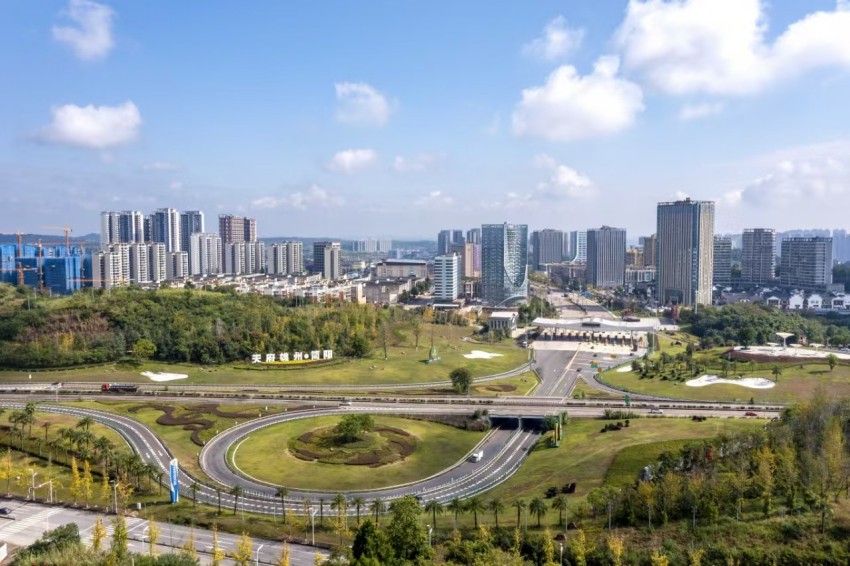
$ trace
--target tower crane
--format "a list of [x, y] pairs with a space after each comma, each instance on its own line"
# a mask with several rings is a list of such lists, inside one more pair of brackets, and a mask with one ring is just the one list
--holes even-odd
[[70, 235], [72, 231], [72, 228], [68, 226], [41, 226], [40, 229], [55, 230], [60, 230], [64, 232], [65, 236], [65, 243], [66, 255], [70, 255]]

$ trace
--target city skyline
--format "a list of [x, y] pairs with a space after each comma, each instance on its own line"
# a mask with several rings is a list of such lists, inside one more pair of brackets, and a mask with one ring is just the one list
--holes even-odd
[[[1, 95], [0, 180], [8, 196], [0, 220], [5, 232], [37, 232], [42, 225], [71, 225], [76, 235], [96, 232], [98, 210], [203, 210], [212, 218], [224, 211], [257, 218], [267, 236], [433, 238], [434, 224], [467, 227], [505, 221], [568, 231], [603, 225], [621, 226], [634, 235], [653, 233], [655, 203], [687, 197], [717, 202], [716, 233], [739, 232], [750, 226], [770, 226], [779, 231], [809, 227], [846, 228], [841, 207], [829, 205], [850, 191], [849, 73], [850, 14], [844, 1], [689, 0], [596, 2], [586, 0], [558, 6], [511, 2], [496, 12], [479, 3], [398, 6], [383, 2], [362, 6], [284, 6], [268, 3], [235, 10], [215, 5], [203, 11], [162, 2], [134, 4], [72, 0], [37, 3], [13, 2], [0, 7], [0, 66], [14, 81]], [[237, 42], [221, 40], [244, 28], [253, 31]], [[687, 29], [689, 45], [676, 43], [676, 29]], [[334, 41], [312, 41], [319, 33], [332, 34]]]

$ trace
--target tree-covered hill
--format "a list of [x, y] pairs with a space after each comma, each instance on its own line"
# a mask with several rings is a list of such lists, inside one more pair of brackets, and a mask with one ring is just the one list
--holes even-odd
[[141, 339], [150, 340], [155, 347], [154, 359], [208, 364], [247, 359], [252, 353], [308, 351], [319, 349], [333, 349], [336, 356], [362, 357], [368, 352], [378, 333], [380, 311], [371, 306], [333, 303], [293, 308], [276, 299], [254, 295], [242, 295], [229, 291], [171, 290], [145, 291], [137, 289], [121, 289], [108, 292], [83, 292], [67, 298], [27, 298], [26, 291], [4, 286], [0, 289], [0, 364], [6, 367], [55, 367], [115, 361], [132, 354], [133, 347]]

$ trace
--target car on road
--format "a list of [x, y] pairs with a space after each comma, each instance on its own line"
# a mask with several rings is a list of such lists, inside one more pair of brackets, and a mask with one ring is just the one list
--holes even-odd
[[7, 516], [11, 514], [12, 513], [12, 509], [7, 507], [0, 507], [0, 515]]
[[756, 417], [758, 416], [756, 412], [751, 411], [747, 411], [744, 415], [746, 417]]
[[663, 410], [659, 408], [655, 407], [657, 408], [651, 408], [649, 412], [651, 414], [663, 414]]
[[352, 406], [352, 402], [350, 401], [342, 401], [341, 403], [340, 401], [339, 407], [348, 407]]

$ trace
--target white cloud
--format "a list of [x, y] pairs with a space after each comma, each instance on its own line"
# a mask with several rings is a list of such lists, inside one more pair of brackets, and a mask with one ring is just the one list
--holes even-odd
[[673, 94], [704, 93], [727, 95], [740, 95], [758, 92], [780, 80], [799, 75], [817, 67], [850, 67], [850, 13], [845, 2], [839, 1], [835, 10], [815, 12], [792, 24], [771, 44], [765, 40], [767, 25], [766, 2], [759, 0], [629, 0], [626, 17], [616, 36], [616, 40], [622, 51], [625, 70], [641, 74], [654, 88]]
[[565, 57], [575, 52], [583, 41], [584, 29], [568, 28], [566, 19], [559, 15], [546, 25], [541, 36], [523, 46], [523, 53], [543, 60], [552, 61]]
[[396, 156], [393, 162], [393, 169], [398, 172], [420, 172], [428, 170], [435, 166], [440, 159], [439, 155], [427, 153], [418, 154], [406, 157], [402, 156]]
[[545, 154], [541, 154], [534, 157], [534, 167], [548, 171], [549, 175], [547, 180], [538, 184], [537, 190], [539, 194], [545, 197], [557, 199], [587, 196], [592, 189], [592, 183], [588, 177], [565, 165], [559, 164], [551, 157]]
[[335, 154], [328, 166], [330, 170], [346, 173], [353, 173], [371, 167], [377, 163], [378, 155], [373, 149], [348, 149]]
[[298, 191], [290, 192], [280, 196], [263, 197], [252, 202], [252, 207], [256, 209], [270, 209], [282, 207], [303, 210], [316, 207], [325, 208], [336, 208], [345, 205], [345, 199], [341, 196], [319, 186], [314, 184], [304, 191]]
[[564, 141], [601, 136], [615, 133], [629, 127], [644, 108], [642, 91], [638, 85], [618, 77], [619, 59], [607, 56], [598, 58], [591, 75], [580, 76], [574, 67], [569, 65], [561, 66], [550, 74], [545, 85], [522, 90], [522, 99], [515, 109], [512, 118], [513, 131], [516, 135], [538, 137], [559, 141]]
[[732, 191], [724, 196], [730, 204], [741, 203], [761, 207], [813, 206], [836, 205], [844, 201], [850, 194], [850, 155], [840, 157], [824, 155], [794, 160], [785, 160], [778, 162], [770, 172], [757, 178], [739, 191]]
[[139, 110], [132, 101], [128, 101], [115, 107], [90, 105], [83, 107], [70, 104], [52, 108], [53, 121], [36, 136], [43, 141], [93, 149], [102, 149], [128, 143], [136, 139], [142, 120]]
[[505, 196], [496, 200], [484, 203], [484, 207], [491, 209], [502, 210], [510, 210], [527, 209], [531, 207], [534, 202], [534, 196], [529, 193], [508, 192]]
[[448, 206], [453, 205], [455, 201], [453, 197], [445, 194], [441, 191], [438, 190], [432, 191], [414, 201], [414, 206], [425, 208], [442, 208]]
[[354, 83], [344, 82], [335, 84], [335, 88], [338, 104], [336, 117], [339, 122], [356, 125], [382, 126], [387, 123], [393, 110], [393, 106], [382, 93], [367, 83]]
[[155, 161], [157, 162], [150, 162], [143, 165], [141, 169], [148, 171], [171, 171], [178, 170], [180, 167], [176, 164], [169, 162]]
[[679, 119], [683, 121], [690, 121], [707, 117], [719, 114], [723, 111], [724, 107], [723, 103], [700, 103], [698, 104], [686, 105], [681, 108], [678, 115]]
[[109, 7], [89, 0], [70, 0], [66, 16], [75, 23], [67, 26], [53, 26], [52, 31], [53, 40], [68, 45], [79, 59], [86, 60], [94, 60], [103, 58], [110, 52], [114, 45], [112, 34], [112, 25], [114, 13]]

